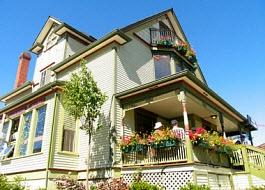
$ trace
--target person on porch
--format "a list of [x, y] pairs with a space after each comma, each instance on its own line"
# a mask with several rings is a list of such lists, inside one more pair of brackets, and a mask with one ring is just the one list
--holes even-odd
[[173, 132], [182, 139], [186, 138], [185, 137], [185, 132], [183, 128], [178, 127], [178, 121], [175, 119], [171, 121], [172, 129]]
[[158, 133], [164, 129], [164, 127], [162, 123], [160, 122], [156, 122], [154, 128], [154, 133]]

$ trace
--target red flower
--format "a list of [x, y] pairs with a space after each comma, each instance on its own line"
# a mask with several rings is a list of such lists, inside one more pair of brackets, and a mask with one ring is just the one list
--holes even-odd
[[201, 134], [203, 134], [207, 132], [204, 128], [200, 127], [198, 128], [196, 128], [196, 133]]
[[155, 141], [155, 137], [151, 135], [149, 135], [147, 139], [148, 142], [151, 143]]

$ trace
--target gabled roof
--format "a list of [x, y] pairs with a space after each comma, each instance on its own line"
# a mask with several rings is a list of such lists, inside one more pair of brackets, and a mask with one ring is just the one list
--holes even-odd
[[20, 94], [25, 91], [30, 89], [31, 88], [33, 83], [31, 82], [33, 81], [28, 81], [26, 82], [21, 86], [13, 90], [5, 95], [1, 96], [0, 99], [1, 102], [6, 102], [7, 100], [16, 96], [19, 94]]
[[44, 25], [35, 39], [33, 43], [33, 47], [36, 44], [42, 44], [42, 43], [52, 27], [55, 23], [59, 25], [63, 23], [57, 19], [53, 17], [49, 16]]
[[90, 43], [96, 41], [97, 39], [90, 35], [86, 35], [85, 33], [79, 31], [73, 27], [67, 24], [67, 23], [63, 23], [61, 24], [56, 28], [54, 32], [60, 36], [61, 35], [65, 33], [66, 32], [68, 32], [77, 37], [81, 39], [86, 42]]
[[50, 93], [52, 91], [57, 88], [60, 88], [64, 83], [64, 81], [55, 81], [50, 83], [49, 83], [40, 88], [36, 91], [24, 96], [12, 103], [11, 103], [0, 110], [0, 114], [9, 110], [12, 110], [21, 105], [24, 104], [28, 103], [28, 101], [35, 99], [44, 94]]
[[59, 25], [55, 28], [54, 32], [58, 35], [62, 35], [66, 32], [70, 33], [84, 42], [88, 44], [95, 41], [97, 39], [90, 35], [86, 35], [86, 34], [79, 31], [73, 27], [66, 23], [62, 22], [57, 19], [53, 17], [49, 16], [47, 20], [39, 33], [34, 41], [32, 46], [30, 49], [30, 51], [37, 54], [43, 47], [43, 45], [42, 45], [44, 40], [50, 31], [54, 24], [55, 24]]
[[156, 89], [166, 85], [181, 81], [181, 80], [185, 82], [187, 87], [191, 86], [192, 88], [193, 89], [199, 92], [211, 102], [214, 102], [220, 109], [224, 110], [230, 115], [234, 118], [243, 123], [246, 121], [246, 118], [234, 108], [227, 102], [223, 99], [215, 92], [197, 78], [188, 70], [184, 70], [180, 72], [151, 82], [130, 89], [116, 94], [114, 95], [120, 100], [139, 95], [139, 94], [148, 93], [154, 89]]
[[117, 29], [115, 30], [96, 41], [81, 49], [77, 52], [71, 56], [61, 62], [57, 64], [53, 67], [50, 69], [56, 72], [58, 72], [66, 68], [80, 60], [86, 56], [96, 51], [109, 44], [113, 42], [115, 42], [121, 45], [126, 43], [131, 40], [128, 36], [121, 31]]
[[163, 11], [156, 14], [143, 19], [131, 24], [126, 26], [120, 29], [124, 32], [127, 32], [149, 22], [153, 20], [155, 20], [163, 16], [165, 16], [170, 19], [170, 20], [173, 24], [174, 29], [177, 31], [177, 27], [176, 29], [174, 26], [177, 26], [181, 33], [181, 36], [179, 36], [182, 40], [187, 42], [188, 44], [188, 41], [178, 20], [174, 12], [173, 8]]

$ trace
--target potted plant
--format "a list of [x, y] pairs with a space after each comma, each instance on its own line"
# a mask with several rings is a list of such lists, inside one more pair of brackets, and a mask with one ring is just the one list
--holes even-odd
[[177, 41], [176, 46], [175, 44], [175, 48], [181, 55], [185, 56], [188, 50], [188, 44], [185, 42], [181, 41]]
[[196, 56], [196, 54], [194, 50], [192, 49], [188, 49], [185, 55], [185, 56], [191, 63], [195, 63], [197, 61]]

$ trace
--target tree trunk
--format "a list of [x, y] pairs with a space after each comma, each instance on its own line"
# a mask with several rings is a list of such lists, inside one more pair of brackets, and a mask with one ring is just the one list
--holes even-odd
[[87, 171], [86, 182], [87, 190], [90, 190], [89, 179], [90, 165], [90, 158], [91, 144], [91, 132], [89, 131], [88, 135], [89, 139], [88, 144], [88, 148], [87, 163]]

